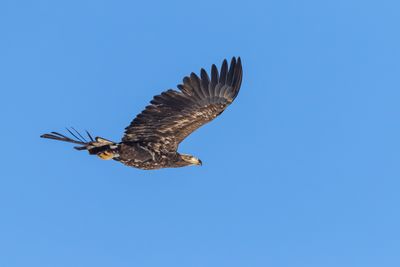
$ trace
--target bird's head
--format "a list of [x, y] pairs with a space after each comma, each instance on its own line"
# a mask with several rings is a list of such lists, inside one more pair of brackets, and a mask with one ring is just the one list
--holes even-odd
[[186, 164], [187, 165], [197, 165], [201, 166], [202, 165], [202, 161], [199, 159], [191, 155], [184, 154], [180, 154], [181, 161], [182, 159]]

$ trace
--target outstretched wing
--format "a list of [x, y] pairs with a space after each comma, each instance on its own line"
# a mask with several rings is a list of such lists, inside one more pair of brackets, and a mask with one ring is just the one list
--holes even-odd
[[164, 92], [160, 95], [155, 96], [148, 106], [137, 116], [126, 129], [122, 142], [141, 142], [148, 145], [157, 150], [175, 151], [181, 141], [194, 131], [219, 115], [231, 104], [238, 94], [242, 79], [242, 67], [240, 57], [236, 60], [233, 56], [229, 68], [226, 58], [223, 62], [219, 73], [216, 66], [211, 66], [211, 79], [205, 70], [201, 68], [200, 77], [193, 73], [190, 76], [183, 79], [183, 84], [178, 85], [179, 91], [170, 89]]

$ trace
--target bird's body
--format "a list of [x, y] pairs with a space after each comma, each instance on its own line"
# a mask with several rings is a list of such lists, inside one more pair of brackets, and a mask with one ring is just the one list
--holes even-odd
[[[190, 162], [181, 159], [182, 155], [176, 152], [156, 152], [151, 150], [145, 146], [138, 144], [123, 144], [123, 142], [120, 146], [119, 155], [119, 161], [124, 164], [128, 166], [134, 167], [147, 170], [154, 169], [178, 167], [188, 166]], [[193, 165], [197, 165], [196, 160], [193, 160]]]
[[103, 159], [112, 159], [129, 166], [147, 170], [152, 169], [179, 167], [191, 165], [201, 165], [201, 161], [190, 155], [181, 154], [177, 152], [178, 145], [192, 132], [220, 115], [235, 99], [239, 91], [242, 78], [242, 72], [241, 59], [232, 58], [229, 68], [226, 60], [223, 61], [220, 72], [212, 65], [210, 78], [205, 70], [201, 69], [200, 77], [193, 73], [189, 77], [185, 77], [182, 84], [178, 85], [179, 91], [170, 89], [154, 97], [150, 103], [131, 123], [125, 130], [125, 134], [120, 143], [116, 143], [99, 137], [94, 138], [87, 132], [90, 141], [86, 141], [84, 137], [77, 132], [69, 132], [77, 139], [72, 139], [64, 135], [54, 132], [42, 135], [41, 137], [74, 143], [82, 146], [74, 147], [79, 150], [88, 150], [90, 154], [96, 155]]

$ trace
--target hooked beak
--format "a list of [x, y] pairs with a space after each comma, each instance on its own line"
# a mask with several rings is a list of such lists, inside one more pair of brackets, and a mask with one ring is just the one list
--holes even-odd
[[201, 166], [202, 166], [202, 162], [199, 158], [198, 160], [198, 165]]

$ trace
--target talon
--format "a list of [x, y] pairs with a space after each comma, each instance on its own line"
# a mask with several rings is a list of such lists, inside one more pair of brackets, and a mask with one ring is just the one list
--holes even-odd
[[109, 160], [113, 158], [114, 157], [114, 153], [106, 151], [103, 152], [96, 155], [98, 156], [98, 157], [104, 160]]

